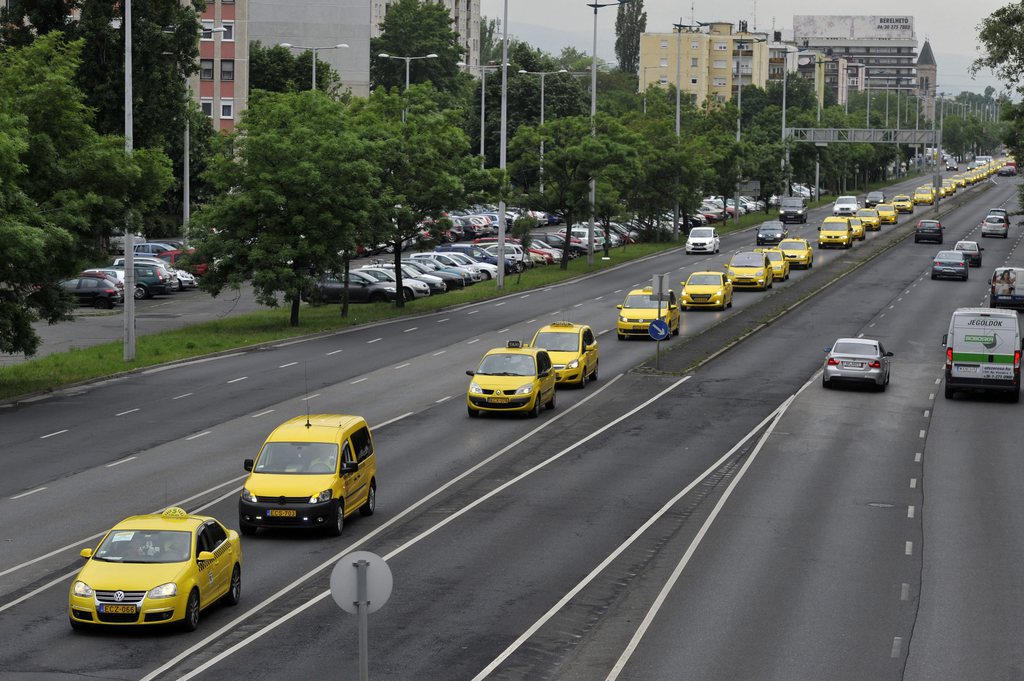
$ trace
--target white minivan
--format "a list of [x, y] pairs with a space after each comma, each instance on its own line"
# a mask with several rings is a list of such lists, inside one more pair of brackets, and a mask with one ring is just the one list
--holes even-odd
[[958, 391], [994, 391], [1007, 393], [1012, 402], [1019, 401], [1020, 382], [1021, 338], [1016, 311], [990, 308], [959, 308], [953, 312], [947, 334], [942, 338], [946, 351], [945, 372], [945, 398], [952, 399]]

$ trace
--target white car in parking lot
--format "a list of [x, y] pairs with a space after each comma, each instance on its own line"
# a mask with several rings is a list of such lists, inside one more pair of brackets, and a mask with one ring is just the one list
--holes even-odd
[[[430, 295], [430, 288], [427, 283], [418, 279], [408, 277], [403, 275], [402, 285], [405, 290], [405, 299], [426, 297]], [[393, 268], [387, 268], [375, 266], [366, 266], [358, 268], [360, 272], [365, 272], [370, 276], [377, 280], [394, 284], [397, 283]]]
[[685, 251], [687, 254], [696, 253], [718, 253], [720, 249], [720, 239], [715, 229], [711, 227], [697, 227], [690, 230], [685, 246]]

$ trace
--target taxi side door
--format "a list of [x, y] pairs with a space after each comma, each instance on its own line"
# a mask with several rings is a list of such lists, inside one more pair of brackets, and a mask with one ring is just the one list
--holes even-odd
[[668, 293], [668, 308], [665, 318], [673, 335], [679, 335], [680, 315], [679, 302], [676, 296], [675, 291], [670, 289]]
[[[199, 527], [196, 536], [194, 560], [196, 560], [198, 572], [196, 582], [200, 592], [200, 603], [204, 608], [217, 599], [226, 591], [228, 577], [231, 566], [231, 553], [224, 530], [215, 521], [208, 521]], [[198, 555], [206, 550], [214, 553], [215, 557], [213, 561], [198, 561]]]
[[357, 508], [361, 507], [366, 502], [369, 492], [371, 480], [374, 475], [375, 462], [372, 438], [366, 425], [362, 425], [351, 434], [350, 440], [352, 445], [352, 455], [357, 466], [357, 470], [353, 473], [350, 481], [352, 490], [349, 495], [351, 503]]
[[598, 364], [598, 348], [596, 338], [590, 327], [584, 327], [581, 334], [582, 350], [584, 361], [587, 371], [591, 372], [595, 371]]
[[538, 396], [539, 404], [547, 404], [553, 400], [554, 396], [556, 381], [556, 373], [553, 368], [553, 364], [548, 353], [543, 350], [537, 352], [536, 362], [538, 377]]

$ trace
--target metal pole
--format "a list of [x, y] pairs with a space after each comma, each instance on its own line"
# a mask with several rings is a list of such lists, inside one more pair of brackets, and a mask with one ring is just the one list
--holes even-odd
[[[130, 206], [126, 206], [124, 236], [124, 262], [125, 276], [123, 325], [124, 335], [123, 359], [127, 362], [135, 359], [136, 350], [134, 293], [135, 281], [133, 256], [134, 242], [130, 214]], [[132, 37], [132, 0], [124, 0], [123, 5], [124, 39], [125, 56], [124, 61], [125, 76], [124, 81], [124, 120], [125, 152], [129, 157], [133, 151], [133, 122]]]
[[[541, 194], [544, 194], [544, 139], [542, 133], [540, 143], [540, 150], [539, 187]], [[540, 73], [541, 85], [541, 94], [540, 123], [543, 128], [545, 121], [545, 72]]]
[[[681, 132], [681, 91], [682, 39], [682, 17], [676, 26], [677, 34], [677, 62], [675, 104], [675, 133], [678, 146]], [[673, 241], [678, 240], [680, 216], [680, 209], [678, 200], [674, 203], [673, 214]]]
[[188, 224], [190, 220], [190, 128], [189, 113], [187, 109], [186, 110], [184, 137], [183, 178], [183, 236], [187, 237]]
[[[812, 194], [813, 200], [816, 201], [820, 200], [820, 149], [816, 147], [815, 179], [815, 183]], [[817, 122], [820, 126], [821, 116], [822, 102], [824, 91], [824, 78], [825, 80], [824, 70], [822, 69], [821, 76], [822, 88], [820, 92], [816, 92], [817, 97]], [[816, 61], [816, 68], [825, 62]]]
[[317, 53], [316, 48], [311, 48], [312, 56], [312, 79], [311, 88], [314, 92], [317, 88], [316, 73]]
[[360, 560], [352, 564], [357, 569], [357, 599], [356, 604], [358, 617], [359, 681], [368, 681], [368, 577], [367, 573], [369, 564], [367, 560]]
[[889, 126], [889, 90], [887, 85], [885, 93], [886, 93], [885, 104], [885, 127], [888, 128]]
[[[737, 43], [738, 51], [741, 53], [737, 60], [737, 102], [738, 110], [736, 134], [736, 139], [737, 145], [741, 142], [742, 103], [742, 69], [741, 65], [742, 57], [742, 47], [743, 43]], [[737, 182], [734, 188], [734, 219], [737, 223], [740, 219], [741, 215], [739, 196], [739, 182], [737, 177]]]
[[870, 112], [871, 96], [871, 92], [870, 88], [865, 88], [866, 100], [866, 114], [865, 127], [870, 129]]
[[[498, 290], [503, 290], [504, 284], [506, 225], [506, 209], [504, 197], [504, 187], [505, 183], [504, 172], [506, 167], [507, 129], [507, 77], [508, 55], [508, 0], [504, 0], [504, 5], [502, 25], [503, 29], [501, 70], [502, 78], [501, 89], [499, 167], [502, 172], [502, 192], [499, 200], [498, 213], [498, 273], [496, 284]], [[569, 238], [571, 226], [568, 226], [566, 237]]]
[[480, 106], [481, 110], [480, 119], [480, 145], [481, 169], [485, 168], [485, 100], [486, 78], [487, 69], [481, 66], [481, 101]]
[[408, 90], [410, 83], [410, 69], [411, 57], [404, 57], [405, 65], [405, 90]]
[[[591, 73], [591, 112], [592, 136], [596, 136], [596, 93], [597, 81], [596, 60], [597, 38], [597, 19], [599, 7], [596, 3], [593, 7], [594, 13]], [[591, 176], [589, 188], [590, 219], [588, 225], [587, 264], [592, 266], [594, 252], [593, 245], [595, 226], [596, 194], [596, 179]], [[567, 226], [567, 237], [569, 236], [571, 226]]]

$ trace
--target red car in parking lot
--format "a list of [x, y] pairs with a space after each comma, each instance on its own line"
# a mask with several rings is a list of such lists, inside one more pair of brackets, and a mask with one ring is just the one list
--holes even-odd
[[183, 268], [177, 261], [195, 253], [195, 249], [188, 249], [187, 251], [179, 250], [164, 251], [156, 256], [160, 258], [177, 268], [187, 270], [198, 276], [204, 275], [208, 269], [208, 264], [204, 262], [190, 263], [188, 268]]

